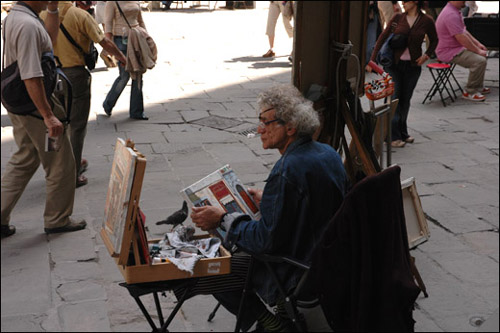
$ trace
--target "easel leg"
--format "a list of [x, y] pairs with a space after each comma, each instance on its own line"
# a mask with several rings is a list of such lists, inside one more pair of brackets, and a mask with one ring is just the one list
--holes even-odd
[[157, 310], [158, 315], [160, 324], [160, 326], [163, 326], [164, 324], [164, 320], [162, 311], [158, 295], [158, 293], [156, 292], [153, 293], [155, 303]]
[[186, 289], [181, 298], [177, 303], [175, 307], [170, 314], [166, 322], [162, 325], [161, 330], [163, 332], [167, 332], [167, 328], [173, 319], [174, 317], [181, 307], [186, 299], [189, 291], [190, 291], [191, 288], [186, 288]]
[[410, 260], [411, 268], [412, 273], [416, 280], [419, 287], [422, 291], [424, 295], [427, 299], [428, 296], [428, 294], [426, 288], [426, 287], [416, 267], [415, 262], [415, 258], [412, 256], [410, 256]]
[[134, 297], [135, 300], [142, 312], [145, 317], [152, 328], [153, 330], [153, 332], [157, 332], [158, 330], [151, 317], [146, 309], [143, 304], [139, 297]]

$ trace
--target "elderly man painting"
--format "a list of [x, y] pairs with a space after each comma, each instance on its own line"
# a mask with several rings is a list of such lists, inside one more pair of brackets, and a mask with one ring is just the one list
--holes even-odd
[[[267, 179], [264, 190], [248, 189], [260, 208], [262, 217], [259, 221], [251, 220], [248, 216], [236, 213], [227, 214], [220, 208], [210, 206], [193, 208], [191, 216], [194, 223], [203, 230], [209, 230], [220, 226], [226, 233], [226, 244], [236, 244], [253, 252], [286, 255], [304, 260], [308, 259], [324, 228], [339, 207], [346, 191], [347, 177], [340, 157], [332, 147], [313, 141], [311, 137], [320, 124], [311, 102], [305, 100], [295, 87], [288, 85], [278, 85], [264, 92], [259, 96], [259, 125], [258, 129], [264, 149], [278, 149], [282, 156], [276, 163]], [[277, 315], [271, 314], [254, 293], [249, 297], [243, 320], [243, 329], [247, 329], [257, 320], [259, 326], [267, 331], [277, 331], [289, 328], [290, 322], [283, 307], [283, 300], [279, 299], [277, 289], [263, 267], [256, 265], [252, 282], [254, 289], [265, 302], [271, 306], [278, 305]], [[237, 313], [241, 290], [236, 292], [214, 293], [215, 297], [232, 313]], [[288, 266], [277, 267], [277, 272], [288, 290], [294, 289], [301, 274]], [[248, 256], [237, 254], [233, 256], [232, 275], [246, 276], [244, 270], [235, 268], [234, 260], [241, 264]]]

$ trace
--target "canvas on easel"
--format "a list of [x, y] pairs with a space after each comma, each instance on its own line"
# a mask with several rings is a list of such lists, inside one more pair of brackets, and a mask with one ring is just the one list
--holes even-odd
[[415, 179], [412, 177], [401, 182], [406, 224], [408, 237], [409, 248], [412, 249], [429, 239], [430, 234], [419, 196], [416, 188]]
[[106, 246], [113, 257], [119, 257], [119, 263], [125, 265], [127, 261], [132, 239], [132, 232], [126, 232], [126, 228], [133, 229], [137, 218], [138, 206], [145, 168], [146, 158], [134, 149], [134, 143], [129, 140], [126, 141], [118, 137], [115, 148], [115, 151], [106, 200], [103, 227], [101, 231], [101, 235]]

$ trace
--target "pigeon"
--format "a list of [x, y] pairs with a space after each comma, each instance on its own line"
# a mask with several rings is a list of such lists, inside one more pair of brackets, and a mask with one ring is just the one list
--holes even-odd
[[185, 200], [181, 209], [175, 212], [164, 220], [156, 222], [156, 225], [167, 224], [169, 224], [172, 225], [174, 229], [176, 226], [181, 224], [187, 219], [188, 215], [188, 208], [187, 203]]

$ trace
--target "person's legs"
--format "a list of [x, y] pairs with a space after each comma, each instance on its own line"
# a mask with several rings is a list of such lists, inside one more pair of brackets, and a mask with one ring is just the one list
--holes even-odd
[[270, 36], [268, 36], [268, 39], [271, 51], [274, 47], [274, 35]]
[[[43, 121], [29, 116], [20, 116], [10, 115], [14, 126], [16, 142], [20, 148], [13, 156], [9, 162], [1, 184], [2, 194], [1, 200], [2, 204], [1, 211], [2, 224], [8, 224], [11, 211], [22, 193], [29, 180], [41, 162], [46, 174], [46, 202], [44, 216], [44, 222], [45, 228], [58, 228], [68, 225], [73, 210], [76, 176], [74, 158], [68, 133], [59, 136], [60, 150], [56, 152], [45, 152], [46, 127]], [[60, 119], [64, 119], [64, 110], [55, 97], [50, 99], [54, 103], [53, 112]]]
[[137, 80], [132, 80], [132, 84], [130, 102], [129, 112], [130, 118], [139, 119], [146, 119], [144, 114], [143, 93], [142, 88], [143, 84], [142, 77]]
[[379, 18], [380, 20], [381, 30], [385, 29], [385, 24], [391, 20], [393, 15], [394, 15], [394, 7], [391, 1], [378, 1], [377, 4], [380, 16]]
[[[103, 103], [103, 107], [107, 115], [111, 115], [112, 110], [116, 103], [122, 92], [126, 86], [130, 78], [130, 74], [125, 70], [123, 65], [120, 61], [118, 66], [119, 72], [119, 76], [114, 82]], [[117, 46], [124, 55], [127, 51], [127, 45], [122, 43], [122, 37], [114, 37], [114, 41]]]
[[[277, 20], [281, 12], [279, 7], [278, 2], [274, 1], [275, 2], [270, 2], [269, 7], [267, 24], [266, 29], [266, 36], [267, 34], [269, 40], [270, 50], [264, 55], [265, 57], [269, 57], [274, 55], [273, 49], [274, 45], [274, 41], [275, 31]], [[271, 51], [272, 55], [267, 55], [271, 52], [268, 52]]]
[[68, 129], [69, 129], [70, 139], [75, 159], [76, 172], [78, 178], [81, 167], [81, 162], [85, 136], [86, 136], [88, 119], [90, 110], [91, 92], [91, 76], [87, 69], [83, 67], [64, 68], [63, 70], [72, 84], [72, 99], [71, 120]]
[[401, 140], [406, 141], [410, 136], [408, 133], [407, 125], [407, 121], [410, 107], [411, 103], [411, 99], [415, 88], [418, 82], [421, 72], [421, 66], [411, 66], [409, 62], [405, 62], [403, 71], [401, 71], [405, 73], [404, 78], [401, 82], [402, 88], [401, 88], [399, 104], [400, 105], [399, 112], [400, 119], [399, 123], [401, 136]]
[[[283, 23], [286, 31], [289, 38], [292, 38], [293, 36], [293, 27], [291, 24], [292, 17], [290, 16], [288, 16], [288, 17], [282, 14], [281, 14]], [[282, 13], [284, 12], [285, 8], [281, 2], [281, 0], [278, 4], [280, 9], [280, 13]]]
[[[6, 168], [1, 180], [1, 225], [5, 226], [9, 224], [11, 213], [29, 181], [40, 165], [40, 161], [35, 147], [22, 123], [22, 119], [32, 117], [20, 116], [8, 113], [8, 115], [13, 125], [14, 139], [19, 149], [15, 152], [7, 163]], [[30, 121], [37, 121], [43, 124], [44, 123], [40, 120], [34, 118]]]
[[[393, 78], [395, 89], [394, 93], [392, 97], [393, 100], [400, 99], [401, 94], [402, 82], [404, 75], [405, 74], [400, 72], [400, 63], [394, 64], [390, 67], [384, 67], [384, 70]], [[397, 107], [394, 115], [391, 122], [391, 141], [393, 142], [398, 140], [402, 140], [402, 136], [401, 134], [400, 127], [401, 115], [400, 117], [401, 100], [400, 100]]]
[[375, 45], [377, 40], [377, 31], [379, 27], [378, 16], [375, 12], [373, 19], [369, 21], [367, 28], [367, 37], [366, 58], [366, 62], [365, 66], [369, 61], [371, 56]]
[[[33, 133], [32, 140], [38, 151], [38, 154], [46, 174], [46, 203], [44, 215], [44, 225], [46, 229], [57, 228], [64, 227], [70, 223], [70, 216], [73, 211], [76, 177], [75, 163], [67, 128], [65, 133], [59, 137], [60, 149], [58, 152], [45, 152], [43, 142], [45, 135], [45, 127], [42, 121], [33, 126]], [[64, 110], [55, 98], [51, 98], [54, 104], [53, 111], [58, 118], [62, 119], [61, 114], [64, 114]], [[43, 140], [39, 141], [35, 135], [39, 136]]]
[[467, 50], [465, 50], [453, 58], [452, 62], [463, 67], [468, 68], [470, 72], [465, 90], [469, 94], [474, 94], [478, 93], [480, 94], [484, 87], [484, 79], [487, 63], [487, 59], [477, 54]]

